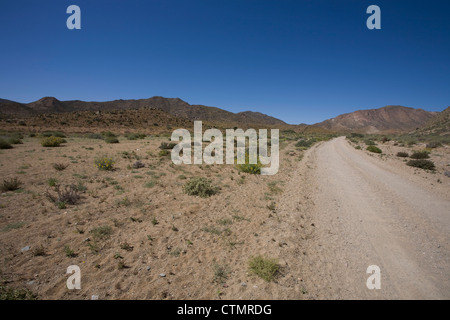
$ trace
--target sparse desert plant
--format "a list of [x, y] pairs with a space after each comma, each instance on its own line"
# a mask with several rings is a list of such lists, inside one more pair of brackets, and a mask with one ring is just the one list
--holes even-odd
[[54, 185], [55, 193], [51, 193], [48, 189], [45, 194], [50, 201], [57, 205], [60, 209], [64, 209], [67, 204], [76, 205], [80, 199], [80, 194], [79, 196], [78, 191], [74, 185], [67, 185], [63, 188], [59, 185]]
[[132, 140], [143, 139], [146, 137], [146, 134], [140, 133], [128, 133], [130, 134], [126, 134], [125, 136], [128, 140]]
[[77, 256], [77, 254], [67, 245], [65, 246], [64, 247], [64, 252], [67, 257], [72, 258]]
[[117, 137], [113, 136], [106, 136], [104, 139], [105, 142], [111, 144], [119, 143], [119, 141]]
[[410, 157], [412, 159], [428, 159], [429, 157], [429, 152], [427, 151], [416, 151], [418, 152], [414, 152]]
[[165, 149], [161, 150], [160, 150], [158, 154], [160, 157], [168, 156], [170, 153], [170, 151]]
[[66, 136], [63, 132], [57, 131], [49, 131], [47, 132], [43, 132], [41, 135], [44, 137], [50, 137], [52, 136], [61, 138], [65, 138]]
[[311, 147], [317, 140], [314, 138], [310, 138], [312, 139], [302, 139], [298, 141], [295, 145], [295, 147], [302, 148], [306, 149]]
[[398, 157], [402, 157], [404, 158], [409, 157], [409, 154], [406, 152], [399, 152], [395, 155]]
[[59, 147], [61, 144], [66, 142], [63, 138], [59, 137], [51, 136], [43, 139], [41, 141], [42, 146], [47, 147]]
[[374, 145], [369, 145], [366, 150], [367, 150], [374, 153], [382, 153], [382, 150]]
[[374, 146], [377, 144], [372, 140], [368, 139], [364, 141], [367, 146]]
[[161, 142], [160, 146], [158, 147], [162, 150], [169, 150], [173, 149], [173, 147], [177, 144], [175, 143], [171, 143]]
[[22, 184], [22, 183], [20, 180], [15, 177], [15, 178], [4, 179], [2, 185], [1, 183], [0, 188], [2, 192], [13, 191], [19, 189]]
[[132, 246], [127, 242], [123, 242], [125, 243], [120, 244], [120, 248], [126, 251], [133, 251], [133, 246]]
[[6, 285], [6, 281], [1, 280], [0, 283], [0, 300], [35, 300], [38, 298], [37, 297], [33, 292], [28, 289], [24, 288], [15, 288], [7, 287]]
[[8, 138], [8, 142], [11, 144], [23, 144], [23, 143], [20, 137], [16, 136], [12, 136]]
[[34, 256], [44, 256], [46, 255], [44, 246], [42, 244], [40, 245], [35, 248], [34, 248], [32, 252]]
[[265, 280], [265, 281], [270, 282], [275, 276], [279, 269], [279, 265], [277, 259], [268, 258], [260, 256], [255, 256], [249, 260], [249, 268], [251, 272]]
[[432, 170], [433, 172], [436, 168], [435, 169], [435, 165], [432, 161], [423, 159], [416, 159], [414, 160], [409, 160], [406, 164], [409, 166], [415, 167], [427, 170]]
[[54, 165], [53, 163], [53, 168], [58, 171], [62, 171], [66, 169], [68, 166], [68, 164], [59, 163], [55, 163]]
[[223, 284], [227, 280], [230, 273], [230, 270], [228, 266], [226, 265], [220, 265], [216, 263], [214, 263], [213, 268], [214, 275], [213, 278], [213, 282], [220, 284]]
[[112, 158], [105, 157], [102, 157], [95, 159], [95, 163], [96, 167], [100, 170], [104, 170], [108, 171], [113, 170], [115, 162], [114, 161]]
[[0, 149], [12, 149], [13, 147], [10, 142], [7, 141], [2, 138], [0, 138]]
[[187, 181], [183, 187], [183, 190], [186, 194], [191, 195], [203, 197], [208, 197], [213, 195], [217, 193], [219, 189], [218, 187], [213, 185], [211, 180], [202, 177], [192, 178], [188, 181]]
[[57, 183], [57, 179], [55, 178], [49, 178], [47, 181], [47, 182], [50, 187], [54, 187]]
[[92, 229], [90, 232], [94, 235], [93, 236], [94, 238], [98, 240], [103, 240], [107, 239], [111, 236], [112, 232], [112, 228], [110, 226], [106, 225]]
[[145, 167], [144, 163], [143, 163], [139, 160], [138, 160], [134, 163], [133, 163], [132, 167], [133, 169], [137, 169]]

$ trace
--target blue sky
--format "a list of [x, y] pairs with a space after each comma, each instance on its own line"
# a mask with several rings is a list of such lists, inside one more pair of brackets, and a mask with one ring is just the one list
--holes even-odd
[[[61, 100], [103, 101], [117, 99], [139, 99], [153, 96], [178, 97], [190, 103], [216, 106], [234, 112], [249, 110], [262, 112], [292, 123], [314, 123], [354, 110], [376, 108], [391, 104], [402, 105], [433, 111], [441, 111], [450, 105], [450, 2], [433, 0], [422, 1], [350, 0], [335, 1], [315, 0], [274, 1], [250, 0], [116, 1], [83, 0], [31, 1], [0, 1], [0, 98], [29, 103], [44, 96], [54, 96]], [[81, 30], [68, 30], [66, 8], [74, 3], [81, 8]], [[368, 30], [366, 8], [374, 3], [381, 8], [381, 30]]]

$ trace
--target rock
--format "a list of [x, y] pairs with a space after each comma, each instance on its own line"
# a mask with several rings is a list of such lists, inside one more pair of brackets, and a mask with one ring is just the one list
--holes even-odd
[[99, 296], [97, 295], [92, 295], [91, 298], [91, 300], [98, 300]]
[[22, 253], [30, 250], [31, 247], [30, 246], [26, 246], [22, 248], [21, 251]]
[[241, 285], [241, 286], [246, 287], [247, 285], [247, 283], [246, 282], [242, 282]]
[[148, 271], [150, 271], [151, 267], [149, 266], [147, 266], [146, 269]]
[[164, 273], [162, 273], [158, 276], [162, 277], [166, 277], [166, 274]]

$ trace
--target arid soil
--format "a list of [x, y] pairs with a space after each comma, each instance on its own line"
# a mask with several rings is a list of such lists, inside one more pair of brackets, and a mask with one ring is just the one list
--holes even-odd
[[[150, 136], [142, 140], [131, 141], [121, 138], [120, 144], [107, 144], [101, 140], [68, 137], [66, 145], [56, 148], [42, 148], [38, 138], [25, 138], [24, 143], [0, 152], [1, 179], [17, 177], [24, 183], [21, 189], [2, 193], [0, 198], [0, 276], [9, 287], [29, 289], [41, 299], [90, 299], [94, 295], [101, 299], [358, 299], [449, 298], [450, 244], [450, 178], [444, 175], [450, 161], [448, 146], [435, 149], [430, 156], [437, 166], [437, 174], [409, 167], [394, 154], [399, 150], [412, 151], [389, 143], [380, 146], [383, 156], [356, 149], [343, 137], [317, 144], [307, 151], [296, 150], [294, 141], [281, 143], [279, 173], [271, 177], [242, 173], [233, 165], [173, 165], [169, 157], [158, 156], [158, 146], [168, 138]], [[61, 210], [45, 196], [46, 191], [53, 192], [48, 182], [52, 177], [61, 185], [74, 184], [79, 186], [82, 197], [80, 203]], [[280, 269], [273, 281], [267, 282], [250, 272], [248, 261], [258, 255], [278, 259]], [[192, 177], [205, 177], [221, 188], [219, 193], [208, 198], [189, 196], [183, 192], [183, 185]], [[366, 286], [368, 265], [378, 265], [381, 270], [381, 290], [369, 290]], [[72, 264], [81, 268], [81, 290], [68, 290], [66, 269]], [[94, 165], [94, 159], [105, 155], [115, 159], [115, 171], [100, 171]], [[55, 171], [53, 163], [69, 164], [64, 171]], [[131, 167], [139, 158], [146, 167], [136, 169]], [[106, 226], [110, 233], [100, 237], [97, 230]], [[73, 256], [67, 256], [67, 247], [73, 251]]]

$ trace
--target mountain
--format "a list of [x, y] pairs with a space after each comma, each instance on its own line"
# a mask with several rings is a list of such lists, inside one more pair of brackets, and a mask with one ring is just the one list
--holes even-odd
[[427, 122], [425, 124], [423, 127], [421, 127], [419, 131], [425, 133], [446, 134], [450, 134], [450, 107], [447, 107], [446, 109], [441, 112], [438, 113]]
[[200, 120], [209, 122], [222, 123], [273, 125], [287, 125], [283, 121], [258, 112], [249, 111], [237, 113], [233, 113], [219, 108], [200, 105], [192, 105], [178, 98], [167, 98], [156, 96], [148, 99], [130, 100], [118, 100], [102, 102], [89, 102], [77, 100], [61, 101], [53, 97], [45, 97], [37, 101], [27, 104], [23, 104], [2, 99], [0, 102], [0, 113], [4, 115], [15, 116], [32, 116], [47, 113], [58, 113], [82, 111], [104, 111], [123, 110], [147, 108], [159, 109], [173, 116], [183, 118], [189, 120]]
[[411, 131], [421, 127], [435, 115], [435, 112], [430, 112], [423, 110], [400, 106], [386, 106], [378, 109], [360, 110], [350, 113], [343, 114], [333, 118], [314, 125], [314, 126], [330, 130], [336, 132], [381, 133], [394, 133]]

